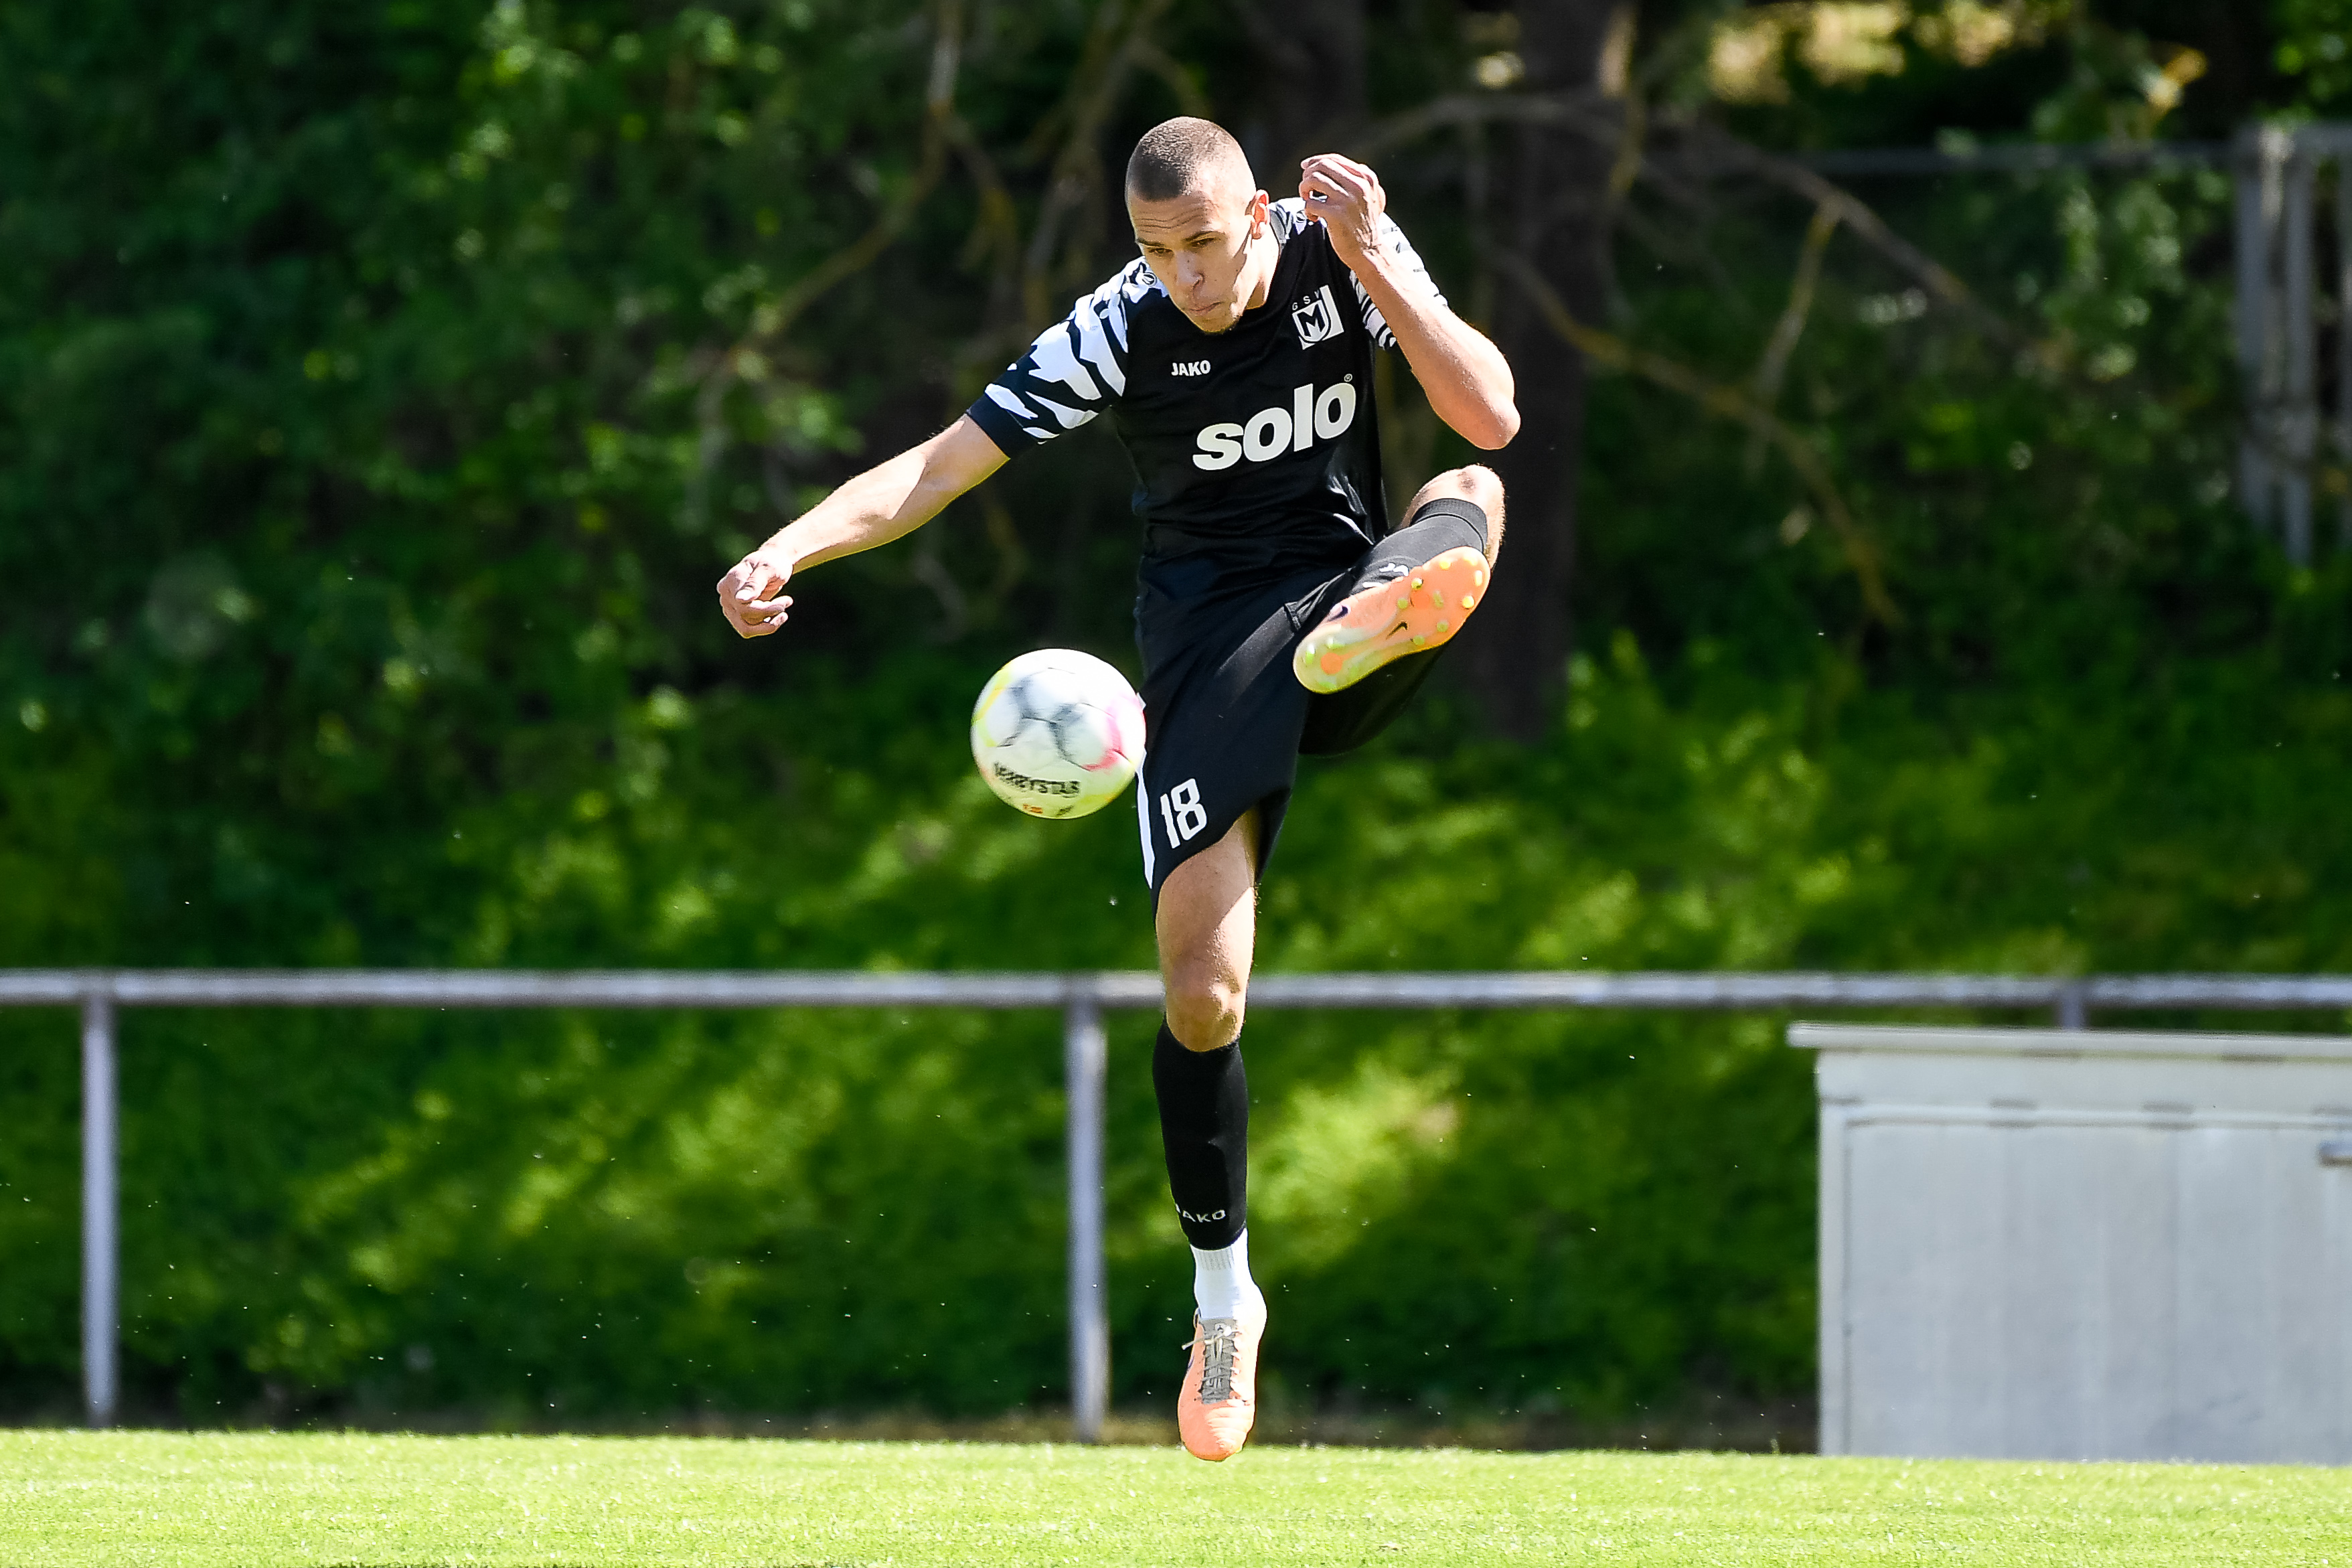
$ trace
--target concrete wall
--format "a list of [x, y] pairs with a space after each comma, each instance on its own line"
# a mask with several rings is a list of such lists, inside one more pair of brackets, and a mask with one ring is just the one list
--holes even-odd
[[1790, 1042], [1820, 1052], [1822, 1450], [1825, 1453], [2034, 1458], [2352, 1463], [2352, 1039], [2306, 1036], [2224, 1036], [1796, 1025]]

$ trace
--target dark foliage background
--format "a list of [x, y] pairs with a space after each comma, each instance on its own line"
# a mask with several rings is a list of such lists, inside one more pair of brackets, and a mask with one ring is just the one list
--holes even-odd
[[[1034, 331], [1122, 257], [1115, 172], [1135, 132], [1180, 109], [1221, 114], [1270, 169], [1299, 124], [1379, 153], [1399, 214], [1468, 314], [1524, 301], [1498, 235], [1521, 15], [1426, 0], [1326, 7], [1362, 47], [1336, 79], [1234, 11], [1140, 1], [208, 5], [90, 0], [0, 10], [0, 963], [1141, 967], [1149, 914], [1122, 814], [1048, 827], [1007, 814], [970, 774], [961, 732], [971, 691], [1009, 653], [1067, 642], [1131, 665], [1124, 459], [1095, 431], [1011, 469], [907, 544], [811, 576], [791, 634], [739, 646], [706, 598], [724, 565], [835, 480], [944, 423]], [[2291, 572], [2230, 504], [2225, 182], [2192, 168], [1859, 182], [1850, 190], [1969, 289], [1958, 304], [1844, 222], [1798, 310], [1813, 199], [1724, 150], [2221, 134], [2257, 110], [2336, 108], [2351, 15], [2336, 3], [1917, 5], [1863, 72], [1808, 54], [1806, 9], [1654, 2], [1624, 15], [1620, 91], [1601, 93], [1603, 310], [1582, 324], [1765, 409], [1827, 478], [1652, 377], [1596, 373], [1585, 414], [1572, 594], [1542, 609], [1574, 635], [1527, 739], [1499, 739], [1459, 678], [1377, 748], [1309, 772], [1265, 900], [1265, 967], [1948, 967], [2043, 971], [2346, 967], [2346, 556]], [[834, 1407], [992, 1412], [1061, 1397], [1059, 1058], [1051, 1020], [944, 1016], [568, 1016], [136, 1013], [124, 1044], [127, 1320], [132, 1404], [160, 1418], [576, 1421]], [[1281, 1313], [1268, 1363], [1277, 1402], [1613, 1417], [1707, 1390], [1763, 1402], [1811, 1380], [1811, 1089], [1771, 1018], [1268, 1016], [1252, 1024], [1256, 1252]], [[0, 1405], [60, 1414], [76, 1379], [75, 1071], [64, 1015], [0, 1015]], [[1112, 1206], [1118, 1391], [1136, 1400], [1173, 1389], [1185, 1279], [1133, 1019], [1114, 1026]], [[1396, 368], [1381, 415], [1400, 490], [1463, 455]], [[1769, 69], [1727, 86], [1721, 39], [1762, 26]], [[1577, 363], [1562, 342], [1517, 349], [1528, 385]], [[2009, 29], [1979, 59], [1952, 29], [1979, 12]], [[1339, 87], [1302, 122], [1299, 72]]]

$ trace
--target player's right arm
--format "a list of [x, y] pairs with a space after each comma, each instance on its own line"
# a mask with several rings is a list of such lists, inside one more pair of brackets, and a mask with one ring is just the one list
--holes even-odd
[[1149, 275], [1139, 261], [1075, 303], [1068, 316], [1039, 334], [1024, 356], [990, 384], [970, 410], [940, 436], [850, 480], [738, 563], [719, 584], [719, 598], [730, 624], [745, 638], [768, 635], [782, 624], [792, 601], [781, 592], [795, 570], [886, 543], [920, 526], [959, 496], [991, 476], [1010, 456], [1077, 428], [1110, 407], [1125, 390], [1126, 305]]
[[886, 544], [923, 525], [956, 499], [985, 479], [1006, 461], [1006, 456], [968, 415], [931, 439], [853, 478], [740, 561], [717, 584], [721, 611], [739, 636], [748, 638], [772, 634], [783, 624], [793, 601], [781, 591], [797, 570]]

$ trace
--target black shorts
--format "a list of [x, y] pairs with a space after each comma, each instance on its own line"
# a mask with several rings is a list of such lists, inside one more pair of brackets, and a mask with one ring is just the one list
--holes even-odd
[[1362, 562], [1335, 573], [1319, 569], [1253, 588], [1220, 588], [1185, 605], [1154, 606], [1149, 584], [1140, 608], [1146, 622], [1181, 618], [1181, 643], [1158, 661], [1146, 637], [1146, 758], [1136, 788], [1144, 871], [1155, 900], [1171, 872], [1192, 855], [1219, 842], [1238, 819], [1255, 806], [1260, 813], [1256, 870], [1262, 875], [1271, 856], [1294, 785], [1298, 756], [1336, 754], [1355, 749], [1376, 736], [1400, 713], [1436, 661], [1440, 649], [1399, 659], [1338, 694], [1312, 694], [1296, 679], [1291, 658], [1298, 642], [1358, 581]]

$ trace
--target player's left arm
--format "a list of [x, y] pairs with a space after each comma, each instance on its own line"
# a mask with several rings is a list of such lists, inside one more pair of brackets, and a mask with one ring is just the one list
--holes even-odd
[[1326, 153], [1304, 160], [1299, 189], [1308, 215], [1326, 225], [1335, 253], [1359, 280], [1389, 326], [1433, 409], [1445, 423], [1475, 446], [1492, 450], [1507, 445], [1519, 429], [1513, 374], [1502, 353], [1483, 334], [1453, 312], [1417, 268], [1401, 265], [1381, 240], [1381, 226], [1387, 197], [1371, 168], [1339, 154]]

